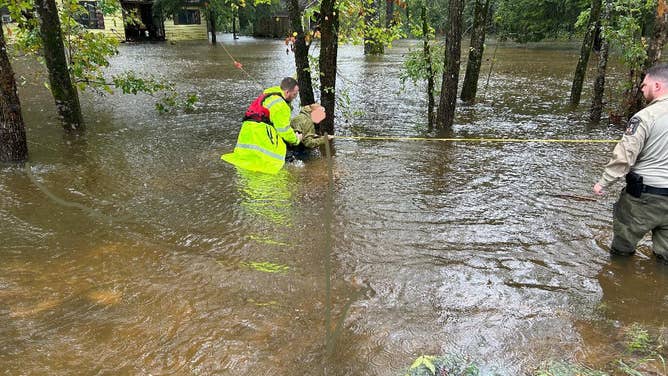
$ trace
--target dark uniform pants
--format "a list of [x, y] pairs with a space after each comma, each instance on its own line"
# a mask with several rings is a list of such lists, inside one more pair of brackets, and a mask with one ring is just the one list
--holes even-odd
[[636, 245], [648, 231], [652, 231], [653, 252], [668, 261], [668, 196], [642, 193], [640, 198], [633, 197], [624, 190], [614, 207], [613, 229], [614, 235], [611, 247], [613, 253], [622, 254], [630, 254], [634, 253]]

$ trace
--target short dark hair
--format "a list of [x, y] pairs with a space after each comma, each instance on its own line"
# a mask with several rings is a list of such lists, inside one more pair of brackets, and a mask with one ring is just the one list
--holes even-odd
[[654, 79], [658, 81], [664, 82], [668, 82], [668, 64], [659, 64], [647, 69], [646, 74], [650, 76]]
[[280, 86], [281, 90], [288, 91], [293, 90], [298, 84], [297, 80], [291, 77], [286, 77], [281, 81]]

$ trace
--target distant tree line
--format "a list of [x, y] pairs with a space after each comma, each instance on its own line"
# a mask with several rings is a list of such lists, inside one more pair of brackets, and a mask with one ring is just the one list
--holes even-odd
[[[422, 39], [421, 48], [412, 52], [407, 58], [401, 79], [427, 83], [428, 123], [430, 128], [448, 130], [453, 126], [458, 95], [462, 103], [475, 105], [486, 36], [492, 34], [501, 40], [507, 39], [521, 43], [563, 38], [582, 40], [580, 56], [574, 68], [570, 102], [574, 107], [579, 104], [592, 50], [598, 57], [590, 110], [590, 121], [599, 122], [603, 111], [607, 61], [610, 51], [618, 51], [628, 72], [627, 81], [615, 105], [607, 108], [613, 118], [625, 119], [642, 106], [642, 96], [639, 87], [646, 69], [659, 61], [666, 38], [667, 0], [309, 0], [206, 0], [201, 3], [214, 45], [216, 30], [231, 30], [236, 35], [242, 29], [248, 30], [258, 18], [282, 12], [288, 14], [292, 30], [285, 38], [294, 52], [302, 104], [313, 103], [319, 90], [319, 100], [330, 114], [334, 114], [340, 97], [336, 89], [338, 45], [342, 43], [363, 43], [365, 54], [381, 54], [395, 39], [408, 37]], [[164, 110], [179, 103], [193, 104], [195, 97], [179, 98], [172, 85], [128, 71], [107, 79], [103, 74], [111, 56], [117, 53], [118, 41], [101, 33], [92, 33], [76, 22], [76, 14], [87, 10], [76, 0], [0, 0], [0, 5], [8, 8], [18, 27], [12, 48], [6, 48], [5, 35], [0, 36], [0, 161], [22, 161], [27, 159], [25, 132], [9, 50], [33, 54], [46, 65], [49, 75], [48, 85], [64, 128], [69, 132], [82, 132], [85, 128], [78, 97], [79, 90], [132, 93], [144, 92], [159, 97], [157, 109]], [[153, 14], [163, 19], [171, 17], [179, 9], [193, 4], [185, 0], [155, 0]], [[461, 64], [461, 43], [465, 35], [470, 38], [463, 84], [459, 83]], [[118, 0], [99, 0], [100, 9], [107, 13], [123, 11]], [[323, 129], [330, 134], [334, 132], [334, 116], [327, 116]], [[309, 55], [312, 43], [319, 43], [319, 56]], [[125, 22], [133, 22], [133, 15], [124, 15]], [[303, 20], [310, 20], [311, 29], [305, 28]]]

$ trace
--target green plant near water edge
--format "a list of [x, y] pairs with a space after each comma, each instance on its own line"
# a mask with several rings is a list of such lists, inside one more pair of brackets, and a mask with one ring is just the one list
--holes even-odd
[[648, 331], [639, 324], [634, 322], [627, 330], [625, 334], [627, 350], [632, 353], [648, 353], [652, 351], [653, 342], [650, 336]]
[[477, 366], [460, 357], [454, 356], [436, 356], [422, 355], [415, 360], [409, 368], [405, 376], [438, 376], [442, 375], [463, 376], [479, 376], [480, 372]]

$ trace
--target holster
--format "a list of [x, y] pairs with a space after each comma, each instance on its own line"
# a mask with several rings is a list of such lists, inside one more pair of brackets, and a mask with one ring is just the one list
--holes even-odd
[[643, 177], [639, 175], [634, 172], [630, 171], [625, 177], [626, 183], [626, 187], [625, 189], [627, 193], [634, 197], [639, 198], [643, 191]]

